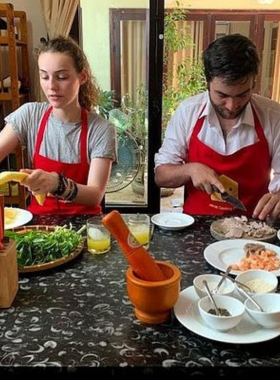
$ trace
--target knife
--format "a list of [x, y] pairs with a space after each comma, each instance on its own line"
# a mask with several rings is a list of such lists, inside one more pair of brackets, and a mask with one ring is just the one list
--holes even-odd
[[247, 210], [243, 203], [238, 199], [231, 195], [226, 192], [221, 193], [221, 191], [214, 185], [212, 185], [212, 187], [213, 191], [219, 193], [221, 196], [223, 200], [227, 202], [235, 208], [240, 210], [245, 211]]

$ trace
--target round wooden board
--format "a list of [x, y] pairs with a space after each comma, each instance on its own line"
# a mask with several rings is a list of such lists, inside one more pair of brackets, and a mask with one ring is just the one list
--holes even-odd
[[[223, 229], [222, 222], [223, 224], [224, 219], [219, 219], [221, 220], [214, 221], [210, 226], [210, 232], [213, 237], [218, 240], [235, 239], [232, 237], [228, 238], [225, 236], [225, 232]], [[270, 242], [274, 242], [277, 237], [277, 231], [276, 229], [274, 233], [269, 235], [265, 235], [264, 237], [259, 238], [253, 237], [245, 233], [243, 234], [242, 239], [247, 239], [259, 241]]]
[[[68, 256], [60, 258], [59, 259], [44, 263], [30, 266], [25, 266], [22, 268], [18, 268], [18, 272], [21, 273], [27, 273], [47, 270], [50, 269], [63, 265], [77, 257], [82, 251], [84, 247], [84, 239], [82, 239], [82, 240], [79, 244], [74, 251], [71, 252]], [[50, 232], [54, 231], [56, 227], [54, 226], [36, 225], [30, 226], [19, 227], [11, 229], [12, 231], [21, 232], [27, 232], [33, 230], [39, 230], [50, 231]]]

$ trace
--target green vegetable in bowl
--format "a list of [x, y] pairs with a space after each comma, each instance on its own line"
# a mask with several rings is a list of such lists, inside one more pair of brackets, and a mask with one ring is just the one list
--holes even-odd
[[70, 228], [56, 226], [55, 229], [50, 231], [41, 229], [22, 231], [18, 232], [14, 231], [5, 231], [5, 236], [16, 242], [17, 256], [18, 264], [19, 268], [23, 268], [25, 266], [29, 266], [41, 264], [56, 260], [67, 256], [76, 249], [83, 239], [79, 233]]

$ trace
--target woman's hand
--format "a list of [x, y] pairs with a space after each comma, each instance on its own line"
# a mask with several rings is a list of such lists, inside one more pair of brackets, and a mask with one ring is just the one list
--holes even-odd
[[269, 216], [271, 218], [275, 219], [280, 217], [280, 191], [276, 193], [268, 193], [263, 196], [259, 201], [253, 213], [253, 218], [257, 218], [261, 220], [265, 220], [265, 218]]
[[22, 183], [23, 185], [27, 187], [30, 192], [34, 195], [41, 194], [46, 194], [57, 189], [58, 185], [59, 178], [57, 173], [53, 172], [50, 173], [40, 169], [30, 170], [32, 169], [22, 169], [19, 171], [29, 174], [29, 175]]

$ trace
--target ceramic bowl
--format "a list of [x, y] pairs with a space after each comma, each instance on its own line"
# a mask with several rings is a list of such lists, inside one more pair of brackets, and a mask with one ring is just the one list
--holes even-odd
[[226, 331], [238, 325], [242, 318], [245, 312], [245, 308], [243, 303], [239, 300], [233, 297], [224, 295], [217, 295], [219, 294], [213, 296], [215, 301], [218, 308], [223, 310], [227, 310], [230, 314], [229, 316], [221, 315], [220, 316], [212, 313], [214, 308], [212, 303], [208, 296], [201, 298], [198, 302], [198, 308], [200, 315], [205, 323], [211, 328], [215, 330], [222, 331]]
[[253, 296], [253, 299], [263, 308], [264, 312], [260, 311], [257, 307], [251, 300], [247, 299], [244, 303], [246, 311], [254, 321], [265, 328], [280, 328], [280, 293], [270, 293], [268, 294], [257, 294]]
[[[214, 289], [222, 278], [222, 276], [221, 275], [211, 274], [202, 274], [197, 276], [196, 276], [193, 281], [193, 285], [195, 290], [197, 294], [200, 298], [207, 296], [207, 294], [204, 285], [203, 286], [203, 282], [205, 279], [211, 292]], [[217, 294], [232, 295], [233, 295], [234, 291], [235, 291], [235, 287], [234, 283], [230, 280], [225, 278], [222, 284], [217, 293]]]
[[132, 270], [130, 266], [126, 272], [127, 288], [127, 292], [130, 300], [134, 307], [134, 311], [137, 318], [142, 322], [152, 324], [158, 324], [167, 321], [170, 317], [172, 308], [178, 300], [180, 291], [181, 272], [174, 264], [162, 261], [156, 261], [165, 275], [167, 279], [162, 281], [147, 281], [138, 278]]
[[[276, 292], [278, 285], [278, 278], [271, 272], [264, 270], [259, 270], [251, 269], [238, 274], [235, 279], [241, 283], [247, 285], [251, 290], [250, 292], [245, 288], [246, 291], [252, 296], [258, 294], [267, 293], [271, 293]], [[247, 298], [239, 290], [238, 284], [236, 284], [237, 291], [244, 301]]]

